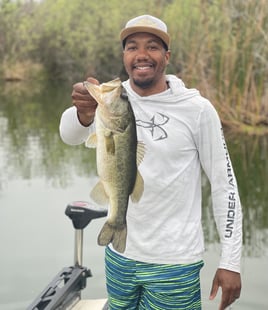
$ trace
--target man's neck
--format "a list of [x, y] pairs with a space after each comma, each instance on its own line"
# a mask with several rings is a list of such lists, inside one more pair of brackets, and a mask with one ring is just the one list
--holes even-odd
[[143, 97], [153, 95], [164, 92], [165, 91], [170, 87], [165, 78], [161, 83], [158, 83], [158, 85], [155, 85], [149, 86], [145, 88], [140, 87], [134, 83], [134, 81], [130, 79], [130, 83], [131, 87], [139, 96]]

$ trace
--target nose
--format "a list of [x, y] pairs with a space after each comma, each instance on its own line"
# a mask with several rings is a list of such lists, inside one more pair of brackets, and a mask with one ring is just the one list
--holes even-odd
[[141, 48], [137, 49], [136, 59], [139, 60], [147, 60], [149, 57], [147, 50], [144, 48]]

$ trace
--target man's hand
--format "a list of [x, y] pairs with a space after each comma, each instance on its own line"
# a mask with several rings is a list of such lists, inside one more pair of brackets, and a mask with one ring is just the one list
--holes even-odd
[[[82, 82], [73, 85], [73, 89], [71, 97], [72, 97], [72, 102], [75, 107], [76, 105], [78, 118], [80, 122], [83, 126], [88, 126], [92, 123], [94, 119], [95, 113], [97, 107], [97, 103], [94, 98], [90, 95], [84, 86]], [[99, 81], [93, 78], [88, 78], [87, 81], [94, 84], [99, 85]]]
[[241, 287], [241, 278], [239, 273], [223, 269], [218, 269], [214, 277], [211, 290], [209, 300], [213, 300], [217, 294], [219, 287], [223, 288], [222, 289], [222, 293], [221, 302], [219, 308], [219, 310], [223, 310], [230, 305], [237, 299], [240, 297]]

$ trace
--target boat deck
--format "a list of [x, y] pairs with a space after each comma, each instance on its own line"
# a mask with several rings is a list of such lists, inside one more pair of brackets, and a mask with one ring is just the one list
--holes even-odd
[[95, 299], [90, 300], [81, 300], [71, 309], [74, 310], [100, 310], [105, 309], [104, 307], [106, 303], [107, 300], [105, 299]]

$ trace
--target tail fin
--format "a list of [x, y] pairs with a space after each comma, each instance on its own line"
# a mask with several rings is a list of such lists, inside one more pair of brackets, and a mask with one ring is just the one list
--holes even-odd
[[111, 242], [115, 250], [121, 253], [123, 253], [125, 250], [126, 245], [127, 229], [126, 225], [122, 226], [119, 228], [113, 226], [106, 222], [102, 228], [99, 234], [98, 239], [98, 244], [102, 246], [106, 246], [107, 245]]

